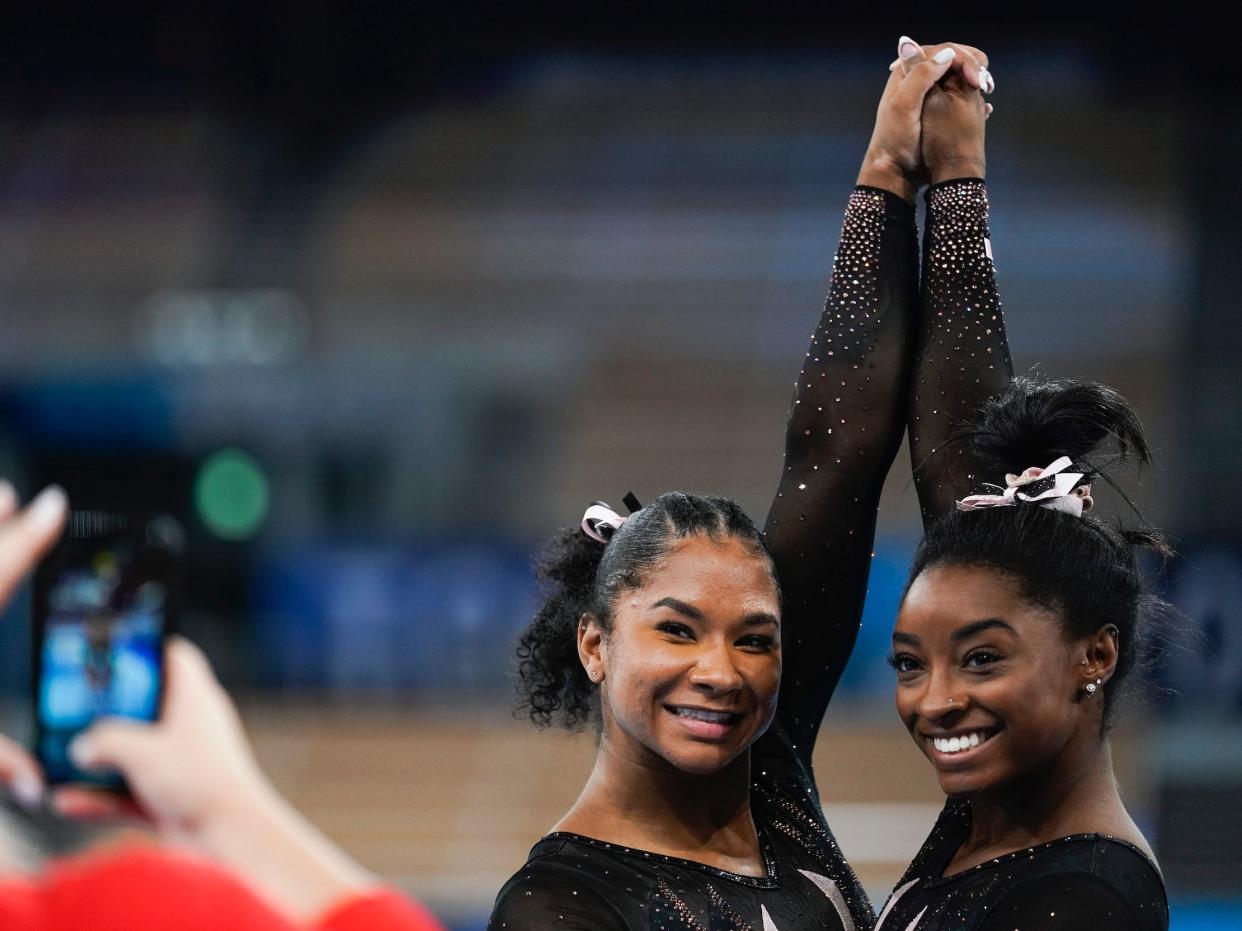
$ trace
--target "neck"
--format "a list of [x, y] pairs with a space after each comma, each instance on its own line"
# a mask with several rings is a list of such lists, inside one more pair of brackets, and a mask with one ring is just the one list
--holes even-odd
[[750, 771], [749, 750], [721, 770], [707, 774], [687, 773], [648, 753], [636, 753], [630, 748], [617, 747], [605, 737], [601, 742], [592, 774], [577, 802], [558, 826], [629, 846], [671, 852], [713, 850], [726, 856], [747, 857], [757, 852], [757, 838], [749, 807]]
[[971, 801], [971, 835], [963, 849], [989, 852], [1021, 849], [1077, 833], [1124, 833], [1123, 827], [1132, 824], [1122, 804], [1113, 771], [1110, 746], [1107, 739], [1091, 738], [1080, 752], [1061, 753], [1052, 767], [1026, 778], [1022, 782], [976, 796]]

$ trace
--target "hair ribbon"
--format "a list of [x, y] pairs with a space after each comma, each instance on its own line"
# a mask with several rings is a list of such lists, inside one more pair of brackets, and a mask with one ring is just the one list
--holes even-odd
[[1081, 484], [1087, 473], [1065, 471], [1073, 466], [1072, 459], [1063, 455], [1045, 468], [1031, 467], [1018, 474], [1005, 475], [1006, 487], [998, 494], [975, 494], [957, 501], [957, 509], [964, 511], [994, 507], [1012, 506], [1023, 503], [1030, 503], [1078, 516], [1093, 506], [1090, 484]]
[[[581, 522], [581, 528], [588, 536], [602, 544], [606, 544], [625, 522], [629, 516], [622, 516], [606, 503], [601, 501], [593, 501], [586, 510]], [[631, 515], [642, 508], [639, 502], [632, 492], [626, 494], [623, 500]]]

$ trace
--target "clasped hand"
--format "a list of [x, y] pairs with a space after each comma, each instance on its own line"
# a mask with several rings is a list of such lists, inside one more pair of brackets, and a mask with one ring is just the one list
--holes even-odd
[[959, 43], [921, 46], [904, 36], [898, 42], [898, 57], [890, 66], [890, 75], [879, 104], [874, 131], [857, 182], [890, 191], [912, 202], [920, 186], [957, 177], [985, 177], [984, 125], [993, 107], [982, 98], [996, 87], [984, 52]]

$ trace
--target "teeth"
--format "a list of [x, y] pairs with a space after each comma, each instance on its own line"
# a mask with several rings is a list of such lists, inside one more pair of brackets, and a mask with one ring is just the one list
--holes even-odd
[[735, 716], [731, 713], [710, 711], [701, 709], [682, 708], [680, 707], [676, 709], [676, 713], [680, 716], [706, 722], [723, 724], [728, 723]]
[[935, 737], [932, 740], [933, 745], [937, 751], [944, 753], [956, 753], [979, 746], [988, 739], [988, 735], [983, 732], [973, 732], [969, 734], [947, 738]]

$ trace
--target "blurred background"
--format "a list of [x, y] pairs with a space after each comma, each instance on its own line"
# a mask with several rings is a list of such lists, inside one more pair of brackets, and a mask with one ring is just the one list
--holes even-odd
[[[283, 4], [46, 5], [11, 17], [0, 45], [0, 469], [27, 493], [57, 480], [77, 504], [157, 508], [181, 519], [189, 538], [183, 629], [204, 646], [242, 704], [262, 761], [296, 804], [367, 865], [428, 901], [457, 929], [482, 928], [494, 893], [577, 794], [594, 755], [591, 738], [539, 733], [509, 713], [512, 644], [535, 599], [529, 563], [541, 540], [596, 498], [650, 497], [673, 488], [732, 495], [761, 521], [777, 484], [790, 388], [820, 311], [843, 212], [900, 32], [925, 42], [959, 39], [988, 51], [997, 83], [988, 143], [993, 242], [1016, 370], [1106, 380], [1136, 403], [1153, 438], [1158, 467], [1131, 490], [1143, 514], [1174, 534], [1180, 557], [1153, 581], [1182, 609], [1191, 637], [1162, 659], [1150, 702], [1129, 714], [1115, 741], [1127, 801], [1162, 859], [1178, 930], [1233, 927], [1242, 917], [1242, 504], [1234, 477], [1242, 462], [1240, 192], [1232, 174], [1242, 130], [1229, 66], [1163, 22], [1120, 32], [1079, 19], [906, 15], [732, 5], [599, 11], [546, 2], [512, 11], [467, 3], [434, 20], [410, 6]], [[904, 450], [887, 486], [863, 636], [819, 741], [818, 772], [829, 820], [874, 898], [881, 900], [921, 842], [941, 803], [934, 777], [896, 719], [883, 653], [919, 524]], [[28, 728], [28, 637], [20, 604], [0, 630], [7, 731]]]

